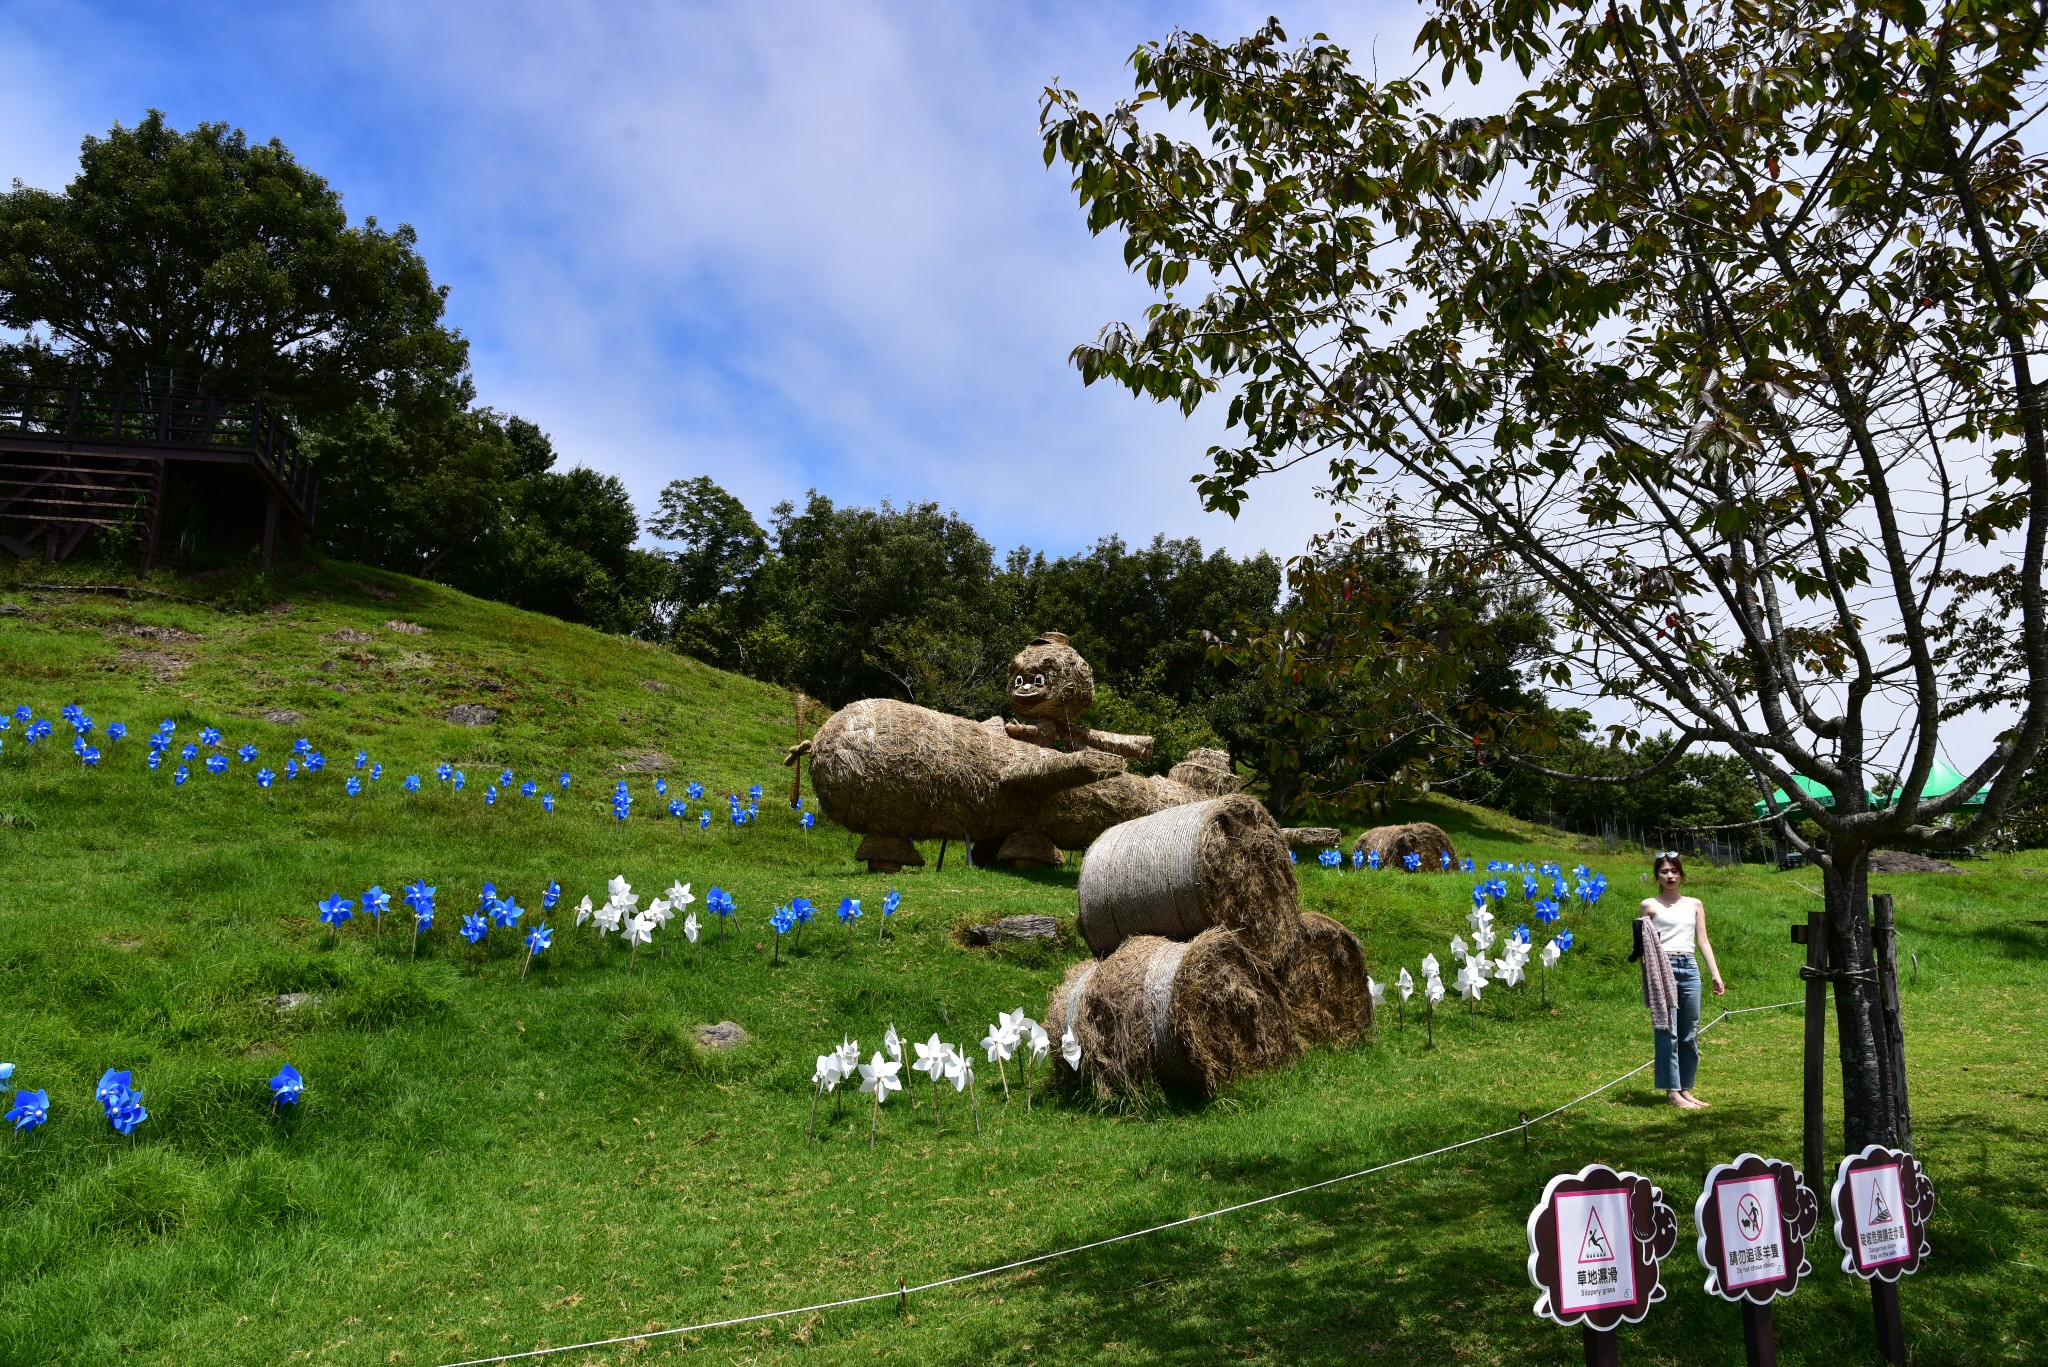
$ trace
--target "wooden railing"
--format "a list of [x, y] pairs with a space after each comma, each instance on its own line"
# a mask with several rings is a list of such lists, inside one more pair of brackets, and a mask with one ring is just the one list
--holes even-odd
[[319, 485], [293, 431], [276, 409], [259, 399], [235, 400], [199, 394], [37, 383], [17, 380], [0, 382], [0, 441], [13, 434], [58, 438], [77, 444], [159, 448], [168, 451], [233, 451], [254, 454], [294, 502], [306, 523], [311, 523]]

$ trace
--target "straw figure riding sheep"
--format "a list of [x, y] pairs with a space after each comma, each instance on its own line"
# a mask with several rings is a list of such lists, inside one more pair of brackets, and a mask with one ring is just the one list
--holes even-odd
[[808, 753], [814, 786], [825, 816], [866, 838], [855, 856], [880, 873], [924, 863], [912, 841], [949, 838], [967, 840], [974, 863], [1057, 864], [1064, 850], [1082, 850], [1109, 827], [1165, 809], [1236, 791], [1241, 783], [1220, 751], [1197, 751], [1165, 777], [1130, 774], [1126, 761], [1151, 757], [1154, 738], [1097, 731], [1078, 723], [1094, 700], [1093, 670], [1060, 632], [1036, 636], [1011, 662], [1007, 689], [1016, 720], [975, 721], [890, 699], [867, 699], [838, 710], [810, 741], [793, 748], [791, 762]]

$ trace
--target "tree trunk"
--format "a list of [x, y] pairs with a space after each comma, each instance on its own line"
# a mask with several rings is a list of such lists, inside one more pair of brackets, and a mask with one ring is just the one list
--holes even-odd
[[[1892, 1094], [1892, 1071], [1886, 1067], [1881, 998], [1877, 988], [1867, 886], [1868, 850], [1842, 847], [1839, 842], [1823, 863], [1825, 904], [1829, 919], [1831, 967], [1845, 974], [1833, 980], [1842, 1078], [1845, 1152], [1856, 1152], [1870, 1144], [1898, 1145], [1900, 1131], [1897, 1100]], [[1827, 1182], [1829, 1174], [1809, 1174], [1809, 1181]]]

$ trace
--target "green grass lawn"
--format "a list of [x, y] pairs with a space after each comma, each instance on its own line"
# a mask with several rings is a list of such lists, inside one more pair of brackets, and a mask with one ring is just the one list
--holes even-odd
[[[1539, 1010], [1535, 987], [1440, 1012], [1432, 1051], [1417, 1020], [1237, 1086], [1212, 1103], [1117, 1111], [1039, 1093], [1030, 1112], [980, 1064], [981, 1135], [949, 1092], [937, 1129], [927, 1090], [889, 1103], [874, 1150], [855, 1097], [806, 1141], [813, 1056], [851, 1033], [872, 1050], [886, 1025], [969, 1044], [1003, 1008], [1043, 1009], [1078, 943], [993, 953], [957, 944], [960, 924], [1026, 910], [1072, 918], [1076, 869], [1031, 876], [947, 866], [880, 878], [857, 871], [845, 831], [795, 826], [778, 753], [795, 735], [789, 695], [641, 646], [375, 572], [333, 566], [292, 582], [164, 588], [205, 601], [37, 592], [41, 567], [0, 584], [0, 704], [52, 715], [68, 701], [132, 733], [91, 773], [70, 758], [68, 729], [28, 754], [15, 728], [0, 751], [0, 1055], [54, 1102], [46, 1128], [0, 1144], [0, 1362], [434, 1363], [745, 1315], [936, 1279], [1231, 1204], [1455, 1141], [1562, 1102], [1646, 1059], [1650, 1038], [1626, 954], [1637, 861], [1444, 802], [1430, 811], [1474, 857], [1585, 859], [1614, 882], [1602, 905], [1566, 916], [1578, 939]], [[1690, 1207], [1707, 1167], [1749, 1149], [1798, 1161], [1801, 1016], [1796, 1009], [1731, 1018], [1705, 1039], [1701, 1115], [1672, 1112], [1640, 1076], [1531, 1132], [1282, 1202], [918, 1297], [554, 1358], [558, 1361], [872, 1362], [1577, 1362], [1578, 1339], [1531, 1316], [1523, 1220], [1549, 1175], [1599, 1160], [1655, 1177], [1682, 1218], [1665, 1301], [1623, 1338], [1628, 1363], [1740, 1363], [1739, 1313], [1701, 1292]], [[1965, 875], [1883, 878], [1919, 976], [1902, 984], [1918, 1149], [1939, 1190], [1931, 1263], [1902, 1293], [1917, 1363], [2042, 1361], [2048, 1110], [2042, 1080], [2045, 853], [1974, 863]], [[741, 916], [702, 952], [638, 957], [565, 929], [527, 978], [506, 931], [479, 963], [452, 931], [487, 878], [534, 910], [550, 878], [574, 901], [619, 872], [649, 895], [676, 879], [732, 890]], [[1380, 978], [1446, 949], [1469, 906], [1469, 879], [1303, 868], [1304, 903], [1357, 929]], [[1800, 996], [1787, 924], [1818, 903], [1810, 874], [1696, 870], [1734, 1008]], [[1873, 1361], [1868, 1302], [1822, 1230], [1809, 1283], [1776, 1313], [1786, 1364]], [[169, 716], [182, 743], [209, 722], [276, 762], [304, 734], [330, 757], [328, 772], [259, 794], [248, 765], [177, 788], [142, 765], [148, 729]], [[439, 886], [440, 923], [413, 959], [402, 905], [380, 937], [356, 922], [333, 943], [314, 901], [424, 879]], [[634, 817], [614, 823], [608, 797], [624, 763], [707, 785], [721, 819], [707, 835], [661, 816], [649, 772], [633, 772]], [[91, 1094], [106, 1067], [131, 1068], [152, 1116], [129, 1140], [110, 1132]], [[555, 814], [513, 793], [486, 809], [481, 788], [504, 765], [520, 778], [576, 775]], [[825, 911], [776, 961], [766, 915], [795, 894]], [[303, 1104], [274, 1118], [263, 1081], [288, 1061], [308, 1079]], [[737, 832], [722, 820], [725, 792], [764, 785], [760, 824]], [[352, 802], [340, 786], [357, 747], [385, 764], [385, 777]], [[729, 1018], [753, 1041], [707, 1055], [690, 1031]], [[462, 729], [441, 718], [458, 701], [497, 708], [496, 726]], [[849, 894], [869, 910], [850, 939], [828, 911]], [[872, 918], [888, 886], [904, 894], [886, 939]], [[443, 759], [470, 775], [459, 797], [432, 778]]]

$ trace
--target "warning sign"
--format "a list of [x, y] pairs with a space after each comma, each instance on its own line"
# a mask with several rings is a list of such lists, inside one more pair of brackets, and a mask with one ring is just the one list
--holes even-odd
[[1835, 1235], [1844, 1250], [1843, 1269], [1858, 1276], [1891, 1281], [1916, 1271], [1928, 1250], [1923, 1227], [1933, 1210], [1934, 1195], [1931, 1183], [1911, 1153], [1874, 1145], [1844, 1159], [1838, 1169], [1831, 1202], [1835, 1208]]
[[1558, 1236], [1578, 1250], [1567, 1269], [1558, 1309], [1567, 1315], [1606, 1306], [1623, 1307], [1636, 1304], [1633, 1259], [1624, 1256], [1609, 1230], [1618, 1230], [1627, 1237], [1629, 1192], [1622, 1188], [1560, 1195], [1557, 1199]]
[[1665, 1293], [1659, 1281], [1659, 1263], [1676, 1245], [1676, 1219], [1659, 1190], [1644, 1177], [1597, 1164], [1552, 1178], [1528, 1222], [1530, 1249], [1528, 1271], [1539, 1292], [1535, 1312], [1563, 1324], [1608, 1329], [1624, 1321], [1638, 1322]]
[[1910, 1256], [1909, 1233], [1902, 1214], [1904, 1206], [1899, 1169], [1895, 1163], [1853, 1172], [1849, 1176], [1854, 1233], [1854, 1249], [1859, 1265], [1866, 1269], [1902, 1261]]
[[1710, 1169], [1694, 1212], [1700, 1234], [1697, 1252], [1708, 1273], [1706, 1289], [1711, 1294], [1761, 1305], [1795, 1290], [1800, 1279], [1810, 1271], [1805, 1244], [1817, 1225], [1820, 1205], [1795, 1167], [1780, 1160], [1744, 1153], [1733, 1162]]

